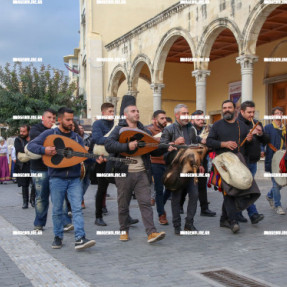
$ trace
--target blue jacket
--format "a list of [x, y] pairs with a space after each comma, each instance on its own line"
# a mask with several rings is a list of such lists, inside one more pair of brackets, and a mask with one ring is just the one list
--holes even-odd
[[[45, 154], [45, 147], [43, 147], [43, 144], [47, 136], [54, 134], [62, 135], [63, 136], [67, 136], [71, 139], [75, 140], [76, 141], [83, 146], [84, 146], [84, 144], [83, 140], [79, 135], [72, 131], [68, 134], [63, 133], [57, 128], [55, 129], [51, 129], [47, 130], [42, 133], [29, 143], [27, 147], [30, 152], [43, 155]], [[80, 164], [79, 164], [66, 168], [48, 168], [48, 174], [50, 177], [71, 178], [75, 178], [80, 177], [81, 172], [81, 168]]]
[[92, 131], [92, 135], [93, 143], [97, 144], [98, 145], [104, 145], [106, 141], [107, 137], [104, 137], [112, 128], [114, 124], [114, 120], [98, 120], [93, 123]]
[[[269, 124], [265, 126], [264, 131], [270, 138], [270, 142], [275, 148], [280, 149], [281, 142], [282, 136], [281, 138], [282, 133], [283, 132], [279, 130], [274, 128], [272, 124]], [[266, 148], [265, 163], [265, 171], [267, 172], [271, 172], [271, 168], [272, 160], [274, 153], [274, 152], [267, 144]], [[283, 149], [285, 149], [285, 144], [284, 142]], [[285, 142], [286, 140], [286, 135], [285, 137]]]

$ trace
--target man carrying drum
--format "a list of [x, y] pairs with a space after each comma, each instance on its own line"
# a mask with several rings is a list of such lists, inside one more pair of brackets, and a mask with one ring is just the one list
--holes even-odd
[[[246, 146], [252, 139], [252, 134], [250, 134], [247, 126], [240, 121], [235, 119], [235, 104], [230, 100], [225, 100], [222, 104], [222, 110], [223, 118], [215, 123], [212, 127], [206, 141], [207, 146], [211, 148], [215, 151], [217, 155], [221, 154], [225, 152], [240, 153], [245, 156], [247, 152]], [[236, 211], [235, 198], [223, 192], [224, 198], [222, 208], [222, 213], [220, 221], [220, 227], [226, 227], [231, 229], [233, 233], [239, 232], [240, 228], [238, 222], [236, 219]], [[246, 137], [247, 142], [241, 148], [240, 146]]]

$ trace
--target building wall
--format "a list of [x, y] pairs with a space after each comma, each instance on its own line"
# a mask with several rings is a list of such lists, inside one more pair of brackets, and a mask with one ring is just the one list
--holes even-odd
[[[138, 106], [142, 112], [142, 122], [149, 123], [153, 108], [153, 96], [149, 84], [145, 81], [140, 79], [137, 86], [133, 83], [132, 74], [137, 67], [134, 62], [140, 56], [150, 63], [151, 83], [164, 83], [165, 87], [162, 91], [162, 108], [166, 110], [168, 115], [172, 115], [174, 106], [180, 101], [186, 103], [191, 111], [195, 110], [196, 98], [195, 78], [190, 75], [195, 68], [207, 69], [211, 71], [211, 75], [207, 77], [206, 108], [208, 113], [220, 110], [220, 103], [228, 97], [228, 84], [241, 80], [241, 69], [240, 64], [236, 64], [236, 57], [242, 54], [254, 54], [259, 56], [259, 62], [254, 64], [254, 99], [261, 118], [266, 112], [267, 108], [266, 90], [263, 82], [266, 72], [267, 64], [263, 62], [263, 58], [269, 56], [274, 48], [282, 39], [256, 48], [256, 34], [260, 22], [268, 13], [272, 5], [262, 5], [260, 0], [241, 1], [226, 1], [225, 9], [219, 4], [225, 1], [212, 1], [207, 5], [191, 5], [170, 14], [153, 25], [130, 37], [123, 41], [117, 38], [124, 38], [127, 32], [136, 31], [136, 26], [148, 20], [179, 1], [160, 0], [156, 1], [141, 0], [129, 1], [124, 5], [102, 5], [96, 4], [96, 0], [83, 1], [89, 3], [86, 43], [91, 47], [86, 49], [88, 64], [85, 90], [87, 94], [90, 116], [97, 114], [101, 103], [109, 96], [118, 96], [118, 107], [119, 107], [122, 95], [127, 93], [130, 89], [139, 91], [137, 98]], [[207, 64], [194, 65], [175, 63], [165, 63], [165, 58], [174, 40], [182, 35], [188, 42], [191, 48], [192, 56], [209, 56], [209, 52], [217, 36], [226, 28], [230, 29], [237, 40], [239, 53], [234, 54]], [[269, 77], [286, 73], [286, 66], [282, 63], [274, 63], [269, 65]], [[123, 58], [127, 59], [124, 63], [112, 62], [104, 63], [96, 62], [96, 58], [100, 57]], [[286, 44], [279, 47], [273, 57], [278, 56], [285, 57]], [[118, 79], [125, 73], [126, 80], [118, 87], [114, 84], [114, 78]], [[104, 47], [112, 42], [119, 41], [114, 46]], [[252, 13], [256, 10], [263, 13]], [[98, 41], [95, 46], [92, 41]], [[246, 40], [250, 34], [250, 40]]]

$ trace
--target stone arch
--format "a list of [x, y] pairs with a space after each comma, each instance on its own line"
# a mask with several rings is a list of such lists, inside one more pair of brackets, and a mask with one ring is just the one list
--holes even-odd
[[153, 76], [152, 74], [153, 83], [162, 83], [163, 81], [163, 75], [166, 59], [170, 49], [174, 43], [179, 37], [183, 37], [189, 45], [192, 55], [195, 55], [195, 51], [196, 51], [194, 42], [189, 32], [180, 27], [176, 27], [168, 31], [162, 38], [157, 48], [153, 64]]
[[144, 54], [139, 54], [134, 60], [131, 67], [129, 78], [129, 82], [134, 90], [137, 90], [138, 80], [139, 78], [143, 78], [147, 81], [143, 74], [141, 74], [142, 67], [146, 64], [149, 70], [149, 72], [152, 79], [152, 64], [148, 56]]
[[117, 97], [117, 93], [120, 85], [122, 82], [122, 77], [125, 76], [125, 79], [128, 80], [128, 74], [125, 68], [125, 67], [120, 64], [113, 69], [113, 70], [111, 74], [108, 86], [108, 96], [115, 97]]
[[[228, 29], [231, 31], [235, 38], [238, 45], [239, 55], [241, 54], [242, 48], [242, 35], [236, 23], [226, 18], [218, 18], [210, 23], [204, 30], [203, 32], [197, 48], [198, 56], [201, 57], [209, 58], [212, 47], [215, 41], [218, 36], [223, 30]], [[205, 67], [199, 67], [206, 70], [209, 62], [205, 63], [201, 63], [201, 66], [207, 66]]]
[[255, 55], [256, 51], [256, 44], [262, 27], [268, 16], [278, 7], [283, 4], [264, 4], [261, 2], [256, 5], [251, 12], [246, 22], [245, 26], [243, 30], [243, 50], [242, 50], [244, 54], [248, 54]]

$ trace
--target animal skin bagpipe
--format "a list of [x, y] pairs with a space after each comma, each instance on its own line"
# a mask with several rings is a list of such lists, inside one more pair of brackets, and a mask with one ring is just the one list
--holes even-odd
[[[171, 161], [163, 177], [163, 181], [166, 188], [172, 191], [178, 190], [184, 188], [188, 183], [190, 179], [189, 177], [181, 177], [180, 174], [183, 173], [197, 173], [199, 167], [208, 149], [206, 146], [201, 145], [201, 149], [188, 148], [186, 149], [181, 149], [170, 153]], [[198, 180], [197, 177], [194, 177], [195, 184]]]
[[[57, 154], [53, 155], [54, 156], [48, 155], [42, 155], [43, 162], [46, 166], [54, 168], [64, 168], [76, 165], [84, 161], [88, 158], [96, 159], [101, 155], [98, 155], [87, 153], [85, 148], [75, 141], [67, 137], [59, 135], [49, 135], [44, 142], [43, 146], [46, 147], [51, 146], [56, 147]], [[125, 162], [123, 163], [128, 164], [133, 164], [137, 163], [137, 160], [126, 158], [104, 157], [108, 160]]]
[[121, 153], [121, 155], [126, 156], [139, 156], [153, 151], [160, 148], [167, 148], [171, 146], [181, 149], [195, 148], [196, 149], [202, 149], [202, 146], [198, 145], [199, 144], [186, 145], [182, 145], [166, 144], [160, 143], [147, 133], [139, 129], [135, 128], [123, 128], [120, 131], [119, 143], [128, 143], [132, 141], [138, 141], [138, 145], [136, 149], [132, 151], [126, 152]]

